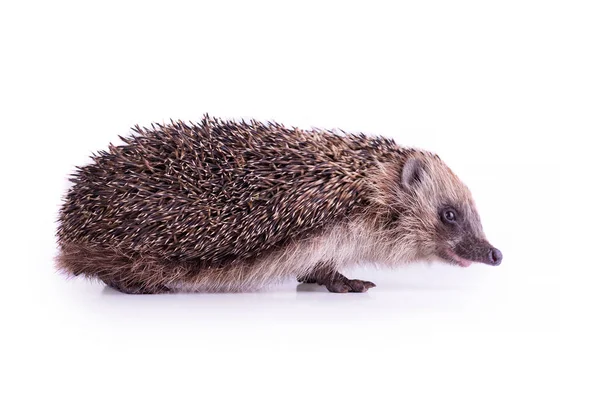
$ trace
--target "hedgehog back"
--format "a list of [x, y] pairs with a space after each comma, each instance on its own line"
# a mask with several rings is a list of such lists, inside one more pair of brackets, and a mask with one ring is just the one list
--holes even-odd
[[71, 179], [74, 184], [67, 194], [59, 216], [58, 238], [61, 245], [73, 243], [110, 248], [127, 255], [150, 255], [179, 260], [195, 260], [203, 263], [218, 264], [228, 260], [254, 258], [267, 251], [282, 247], [291, 240], [309, 235], [360, 210], [368, 201], [365, 182], [369, 173], [378, 161], [399, 150], [391, 140], [316, 130], [306, 131], [270, 123], [224, 121], [206, 117], [198, 124], [187, 124], [179, 121], [166, 125], [157, 124], [147, 128], [135, 127], [132, 137], [122, 138], [124, 145], [114, 146], [93, 156], [91, 164], [78, 168]]

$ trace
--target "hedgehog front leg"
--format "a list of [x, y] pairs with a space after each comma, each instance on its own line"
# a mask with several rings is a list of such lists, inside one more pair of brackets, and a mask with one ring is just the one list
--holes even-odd
[[335, 270], [334, 266], [329, 263], [320, 263], [316, 265], [312, 272], [306, 275], [298, 277], [298, 281], [302, 283], [314, 283], [325, 286], [330, 292], [337, 293], [360, 292], [366, 292], [367, 290], [376, 286], [375, 284], [369, 281], [365, 281], [356, 279], [350, 279]]

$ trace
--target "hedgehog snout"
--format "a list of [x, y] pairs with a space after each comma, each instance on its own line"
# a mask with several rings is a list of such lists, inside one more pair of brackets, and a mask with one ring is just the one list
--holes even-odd
[[488, 254], [489, 264], [492, 265], [496, 266], [501, 264], [503, 257], [502, 253], [499, 249], [495, 248], [492, 248], [489, 252]]

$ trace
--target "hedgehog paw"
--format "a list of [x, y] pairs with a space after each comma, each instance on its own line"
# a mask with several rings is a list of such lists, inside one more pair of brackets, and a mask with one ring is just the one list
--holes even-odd
[[306, 284], [315, 283], [325, 286], [330, 292], [337, 293], [343, 293], [356, 292], [360, 293], [365, 292], [369, 289], [377, 286], [372, 282], [355, 279], [349, 279], [340, 273], [339, 272], [323, 271], [317, 271], [307, 275], [298, 277], [298, 281], [302, 283], [308, 283]]
[[324, 283], [325, 287], [332, 293], [347, 293], [352, 292], [359, 293], [366, 292], [367, 290], [376, 286], [375, 284], [369, 281], [365, 281], [356, 279], [350, 279], [343, 277], [343, 279], [338, 279]]
[[112, 282], [105, 281], [106, 285], [120, 292], [127, 294], [157, 294], [169, 292], [168, 288], [162, 285], [149, 287], [141, 284], [124, 284]]

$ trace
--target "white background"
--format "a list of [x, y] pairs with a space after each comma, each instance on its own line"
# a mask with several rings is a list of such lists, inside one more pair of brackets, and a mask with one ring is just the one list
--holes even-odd
[[[598, 216], [596, 138], [600, 132], [600, 14], [597, 1], [311, 2], [163, 2], [0, 2], [1, 231], [2, 254], [0, 395], [3, 399], [238, 398], [448, 398], [467, 399], [598, 398]], [[130, 126], [173, 119], [197, 120], [206, 112], [218, 117], [269, 119], [300, 127], [340, 128], [394, 137], [398, 143], [436, 151], [472, 189], [490, 242], [502, 250], [506, 259], [500, 267], [477, 265], [464, 269], [435, 264], [376, 271], [367, 267], [349, 271], [351, 276], [375, 281], [379, 286], [365, 294], [338, 295], [293, 282], [260, 293], [127, 296], [85, 280], [66, 281], [53, 268], [55, 221], [68, 174], [91, 154], [128, 133]]]

